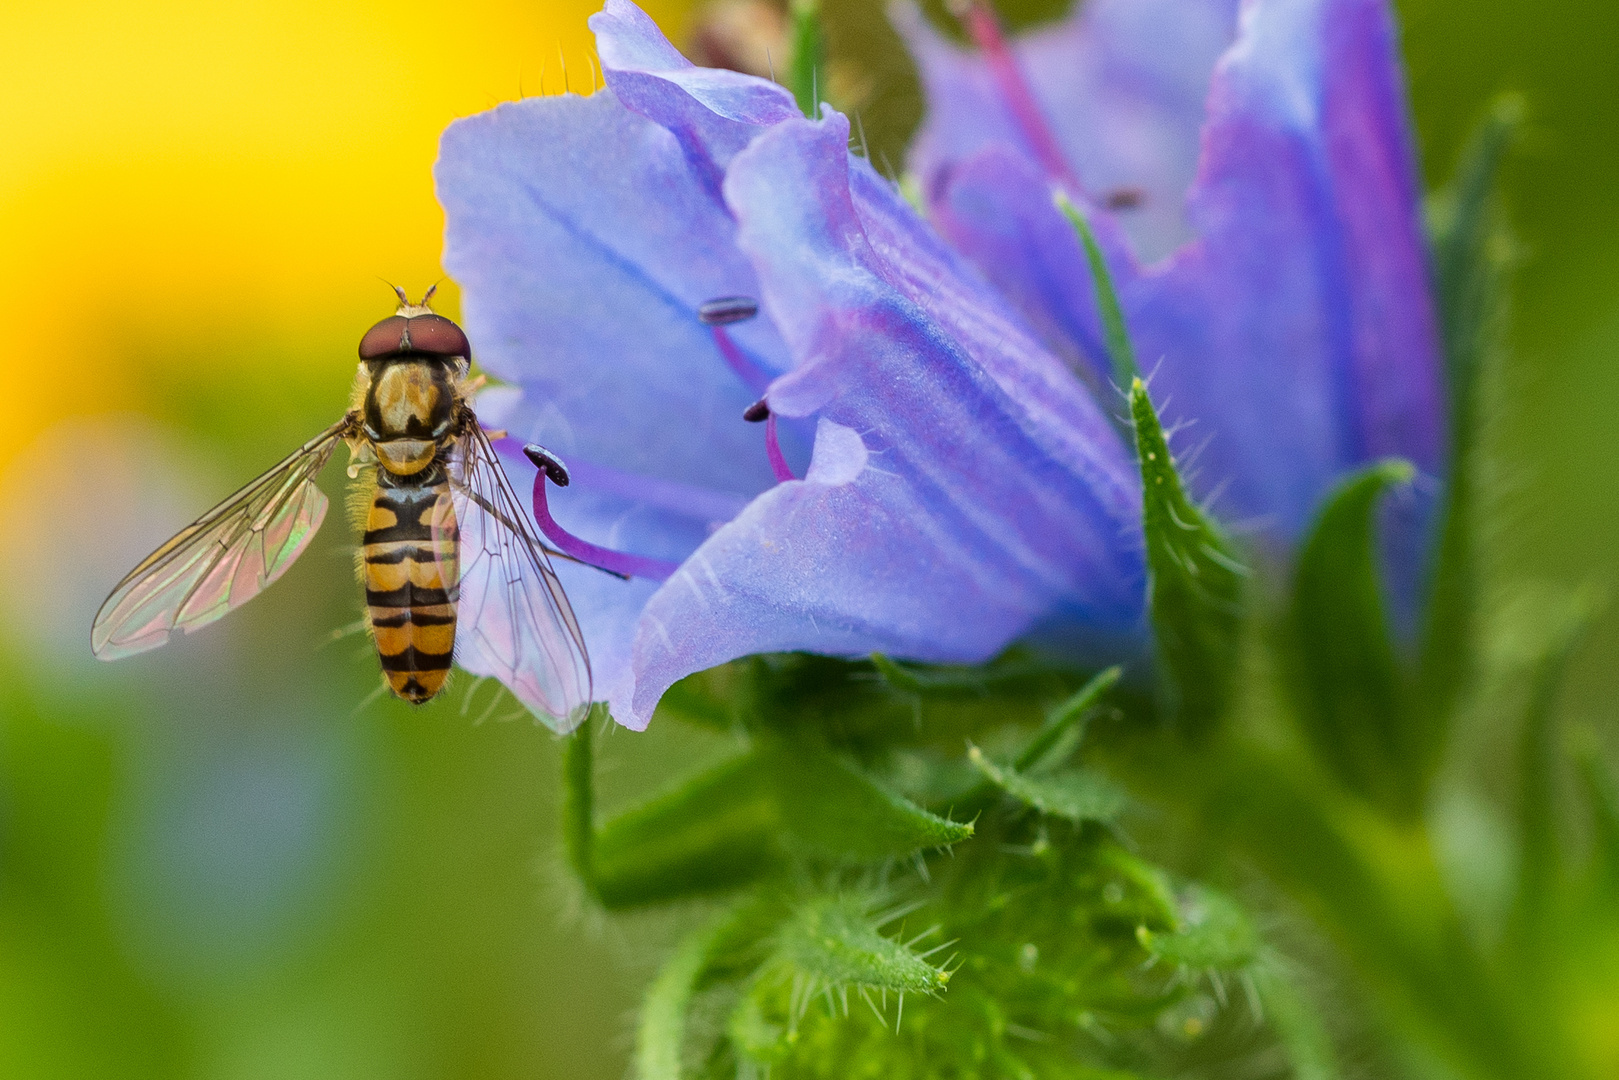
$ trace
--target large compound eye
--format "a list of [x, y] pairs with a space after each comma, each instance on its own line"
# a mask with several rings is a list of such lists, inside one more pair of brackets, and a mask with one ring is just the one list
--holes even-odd
[[470, 347], [467, 337], [458, 325], [446, 317], [434, 314], [418, 315], [408, 320], [408, 339], [406, 347], [409, 351], [440, 357], [470, 357]]
[[359, 355], [362, 360], [370, 360], [398, 353], [403, 349], [407, 325], [413, 321], [403, 316], [395, 315], [378, 322], [365, 334], [359, 346]]

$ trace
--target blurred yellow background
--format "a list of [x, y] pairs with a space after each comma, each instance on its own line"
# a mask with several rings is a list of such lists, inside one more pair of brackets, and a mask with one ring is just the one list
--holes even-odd
[[[353, 343], [337, 346], [389, 311], [388, 278], [416, 294], [439, 277], [442, 218], [430, 176], [439, 134], [449, 121], [525, 94], [561, 93], [565, 75], [575, 92], [590, 92], [594, 51], [585, 18], [600, 6], [595, 0], [442, 4], [399, 2], [49, 2], [12, 0], [6, 4], [6, 62], [0, 66], [0, 290], [9, 310], [4, 377], [40, 387], [38, 396], [4, 395], [0, 455], [9, 456], [63, 414], [144, 409], [155, 387], [142, 381], [152, 365], [184, 367], [157, 376], [214, 378], [263, 360], [263, 345], [330, 342], [332, 350], [294, 349], [294, 364], [348, 376]], [[673, 33], [680, 33], [683, 2], [645, 5]], [[218, 343], [212, 355], [157, 347], [165, 338]], [[454, 286], [445, 286], [444, 307], [454, 312]]]

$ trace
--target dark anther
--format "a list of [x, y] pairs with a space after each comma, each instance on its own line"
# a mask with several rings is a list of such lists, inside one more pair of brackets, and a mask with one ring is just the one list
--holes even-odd
[[569, 474], [563, 462], [544, 448], [536, 444], [524, 445], [523, 452], [536, 467], [544, 472], [557, 487], [567, 487], [570, 482]]
[[1145, 192], [1139, 188], [1129, 187], [1122, 187], [1109, 192], [1105, 197], [1105, 204], [1109, 210], [1118, 211], [1135, 209], [1141, 206], [1146, 198]]
[[769, 418], [770, 414], [769, 406], [764, 399], [760, 399], [748, 407], [743, 414], [743, 419], [751, 424], [761, 422]]
[[759, 306], [756, 300], [750, 297], [736, 296], [713, 299], [698, 306], [698, 314], [700, 321], [709, 326], [721, 326], [749, 320], [757, 315]]

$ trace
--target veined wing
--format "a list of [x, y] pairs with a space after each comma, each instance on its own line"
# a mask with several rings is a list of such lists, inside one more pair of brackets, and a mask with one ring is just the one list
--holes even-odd
[[92, 651], [102, 660], [113, 660], [159, 647], [177, 630], [191, 632], [214, 621], [255, 596], [284, 573], [307, 546], [325, 516], [328, 501], [314, 481], [338, 443], [351, 429], [352, 419], [346, 416], [230, 497], [148, 556], [118, 584], [99, 610], [92, 628]]
[[592, 689], [590, 669], [583, 637], [571, 606], [541, 544], [529, 513], [522, 508], [485, 434], [473, 422], [471, 431], [459, 439], [451, 463], [451, 484], [460, 542], [458, 621], [455, 661], [472, 673], [498, 678], [537, 716], [555, 729], [570, 730], [582, 720], [590, 708]]

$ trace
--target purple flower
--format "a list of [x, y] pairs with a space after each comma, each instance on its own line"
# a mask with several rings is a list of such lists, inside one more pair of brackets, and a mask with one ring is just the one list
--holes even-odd
[[[552, 450], [567, 464], [573, 483], [549, 502], [558, 523], [591, 543], [678, 565], [666, 581], [621, 581], [580, 566], [560, 565], [592, 653], [598, 689], [622, 724], [643, 728], [665, 688], [684, 675], [748, 653], [794, 649], [852, 655], [877, 650], [928, 662], [982, 661], [1036, 626], [1055, 626], [1095, 648], [1115, 648], [1140, 637], [1143, 596], [1138, 483], [1129, 452], [1093, 397], [1008, 304], [848, 147], [844, 117], [804, 120], [786, 91], [764, 79], [691, 67], [628, 0], [612, 0], [593, 20], [609, 91], [510, 104], [451, 125], [436, 174], [448, 218], [446, 266], [464, 288], [464, 320], [481, 365], [509, 384], [479, 399], [485, 421]], [[742, 417], [761, 396], [781, 423], [786, 457], [805, 477], [778, 482], [759, 429]], [[698, 319], [705, 302], [738, 295], [759, 300], [759, 317], [715, 331]], [[520, 483], [535, 469], [515, 454], [506, 463]]]
[[[945, 40], [909, 5], [895, 12], [921, 69], [929, 110], [910, 157], [933, 222], [1015, 305], [1049, 346], [1099, 383], [1109, 372], [1086, 259], [1069, 225], [1052, 205], [1052, 190], [1063, 189], [1085, 208], [1103, 244], [1138, 354], [1171, 418], [1197, 424], [1199, 486], [1227, 519], [1250, 521], [1278, 546], [1298, 537], [1330, 486], [1355, 466], [1386, 455], [1404, 456], [1431, 478], [1442, 473], [1445, 453], [1444, 395], [1409, 130], [1392, 18], [1383, 0], [1131, 0], [1086, 0], [1066, 21], [1004, 45], [980, 8], [971, 13], [984, 49], [966, 50]], [[1421, 563], [1421, 514], [1408, 511], [1392, 537], [1397, 604], [1410, 608]]]

